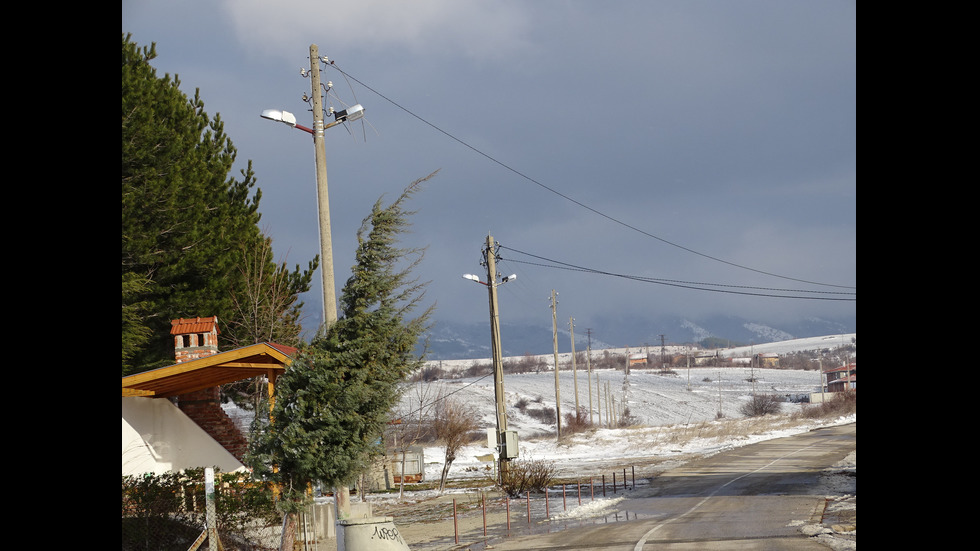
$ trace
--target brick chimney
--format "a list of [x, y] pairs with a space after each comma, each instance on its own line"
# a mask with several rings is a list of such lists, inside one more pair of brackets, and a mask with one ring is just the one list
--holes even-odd
[[217, 325], [217, 316], [203, 318], [199, 317], [186, 319], [181, 318], [171, 321], [172, 327], [170, 333], [174, 336], [176, 364], [217, 354], [218, 350], [217, 336], [219, 332]]
[[[247, 449], [247, 441], [221, 406], [218, 386], [205, 389], [177, 396], [177, 405], [185, 414], [241, 462]], [[181, 363], [218, 354], [217, 336], [219, 332], [217, 325], [217, 316], [171, 320], [172, 327], [170, 332], [174, 337], [176, 363]]]

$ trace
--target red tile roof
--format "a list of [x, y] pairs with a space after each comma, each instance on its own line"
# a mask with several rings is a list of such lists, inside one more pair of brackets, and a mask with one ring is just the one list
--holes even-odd
[[281, 344], [270, 342], [266, 342], [267, 345], [278, 350], [284, 354], [289, 357], [294, 357], [298, 350], [297, 348]]
[[208, 333], [213, 330], [219, 333], [217, 326], [217, 316], [213, 316], [203, 318], [199, 317], [186, 319], [182, 318], [171, 321], [172, 326], [170, 334]]

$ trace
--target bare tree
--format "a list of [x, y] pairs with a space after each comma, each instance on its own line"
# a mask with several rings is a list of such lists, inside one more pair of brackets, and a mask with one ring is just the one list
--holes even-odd
[[[264, 238], [249, 248], [243, 245], [241, 252], [246, 261], [238, 267], [242, 280], [240, 287], [231, 290], [230, 297], [236, 315], [227, 321], [227, 329], [222, 336], [229, 345], [236, 348], [263, 342], [272, 342], [294, 347], [300, 344], [302, 302], [298, 301], [298, 293], [308, 286], [310, 275], [318, 263], [318, 259], [311, 262], [307, 273], [301, 274], [298, 265], [295, 273], [291, 273], [284, 262], [278, 266], [272, 262], [272, 238]], [[267, 382], [263, 376], [222, 385], [221, 392], [223, 397], [234, 402], [244, 409], [254, 411], [258, 408], [266, 392]]]
[[440, 480], [440, 493], [444, 490], [449, 470], [460, 448], [470, 442], [470, 433], [478, 428], [475, 411], [470, 406], [460, 401], [440, 395], [437, 403], [433, 428], [436, 436], [445, 446], [445, 461]]

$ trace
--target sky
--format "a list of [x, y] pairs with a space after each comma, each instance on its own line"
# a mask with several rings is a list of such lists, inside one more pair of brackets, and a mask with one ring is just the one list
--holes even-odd
[[[426, 251], [414, 274], [427, 285], [423, 305], [435, 305], [434, 321], [478, 323], [489, 320], [487, 288], [460, 277], [467, 272], [487, 281], [482, 252], [489, 235], [499, 244], [498, 273], [519, 276], [497, 287], [501, 320], [552, 324], [551, 291], [557, 292], [556, 319], [594, 328], [603, 319], [639, 315], [699, 317], [729, 314], [776, 322], [812, 318], [836, 319], [856, 316], [856, 3], [852, 0], [805, 1], [799, 0], [624, 0], [612, 4], [581, 0], [429, 0], [283, 1], [238, 0], [122, 0], [122, 32], [142, 47], [156, 43], [158, 75], [177, 75], [188, 97], [198, 88], [209, 116], [219, 114], [238, 153], [234, 177], [251, 162], [262, 196], [260, 229], [272, 239], [277, 262], [305, 266], [319, 252], [315, 152], [310, 134], [258, 116], [271, 107], [295, 113], [299, 125], [312, 127], [310, 79], [303, 77], [313, 43], [333, 64], [321, 65], [321, 81], [333, 85], [324, 98], [324, 107], [365, 106], [364, 119], [325, 131], [334, 270], [338, 298], [353, 265], [359, 226], [379, 198], [386, 206], [412, 182], [438, 171], [409, 202], [411, 226], [399, 245]], [[323, 317], [319, 273], [305, 301], [303, 326], [317, 326]]]

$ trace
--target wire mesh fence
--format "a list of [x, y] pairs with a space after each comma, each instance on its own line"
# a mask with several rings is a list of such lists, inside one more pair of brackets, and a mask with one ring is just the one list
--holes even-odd
[[250, 481], [248, 474], [232, 473], [219, 475], [211, 490], [212, 507], [208, 507], [208, 497], [205, 468], [161, 475], [127, 476], [122, 477], [122, 551], [160, 551], [208, 549], [210, 545], [205, 541], [210, 537], [217, 540], [225, 551], [255, 551], [278, 550], [282, 537], [282, 517], [275, 507], [275, 496], [270, 486]]

